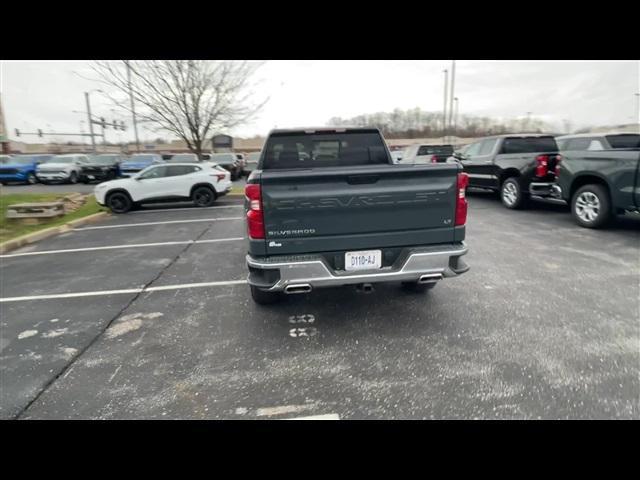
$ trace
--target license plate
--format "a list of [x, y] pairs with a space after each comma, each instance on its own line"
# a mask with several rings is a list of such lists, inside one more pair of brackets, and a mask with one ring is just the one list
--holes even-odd
[[345, 252], [345, 270], [349, 271], [360, 270], [378, 269], [381, 268], [381, 250], [373, 250], [369, 251], [365, 251]]

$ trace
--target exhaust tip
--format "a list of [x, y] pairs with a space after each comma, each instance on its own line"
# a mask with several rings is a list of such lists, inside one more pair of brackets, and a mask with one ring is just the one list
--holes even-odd
[[286, 287], [285, 286], [284, 292], [287, 294], [291, 294], [306, 293], [311, 292], [312, 288], [311, 285], [307, 284], [293, 284], [295, 285], [290, 285]]
[[421, 276], [418, 281], [419, 284], [430, 283], [434, 283], [442, 279], [443, 278], [442, 274], [438, 273], [440, 274], [426, 274]]

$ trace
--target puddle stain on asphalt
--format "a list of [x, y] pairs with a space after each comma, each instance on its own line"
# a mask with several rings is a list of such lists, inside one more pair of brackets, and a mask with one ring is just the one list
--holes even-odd
[[106, 338], [115, 338], [125, 334], [139, 329], [142, 325], [144, 320], [151, 320], [163, 316], [163, 313], [159, 312], [153, 312], [151, 313], [135, 313], [126, 315], [122, 317], [105, 332]]
[[54, 338], [63, 335], [68, 332], [68, 328], [62, 328], [58, 329], [54, 329], [42, 334], [43, 339], [44, 338]]
[[18, 339], [23, 339], [28, 338], [34, 336], [38, 334], [38, 330], [26, 330], [18, 334]]

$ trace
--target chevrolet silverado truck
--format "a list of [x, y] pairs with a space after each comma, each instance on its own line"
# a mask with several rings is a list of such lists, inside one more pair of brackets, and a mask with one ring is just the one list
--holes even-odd
[[562, 198], [569, 204], [575, 221], [578, 225], [588, 228], [600, 228], [606, 225], [617, 215], [629, 212], [640, 212], [640, 148], [633, 149], [619, 149], [596, 151], [562, 151], [562, 156], [557, 183], [553, 186], [554, 196]]
[[300, 294], [324, 287], [355, 286], [360, 292], [370, 292], [377, 282], [400, 282], [411, 290], [423, 291], [432, 287], [441, 279], [465, 273], [469, 268], [462, 258], [467, 252], [465, 238], [467, 177], [457, 163], [395, 165], [380, 131], [372, 128], [324, 129], [272, 130], [268, 136], [257, 167], [248, 178], [245, 188], [245, 206], [248, 237], [248, 280], [253, 300], [259, 304], [273, 303], [286, 294]]
[[500, 198], [504, 206], [510, 209], [518, 209], [525, 208], [531, 196], [548, 196], [550, 192], [547, 187], [555, 181], [555, 168], [560, 158], [556, 141], [552, 135], [538, 134], [510, 134], [484, 138], [465, 147], [464, 151], [455, 153], [453, 157], [463, 166], [464, 172], [468, 173], [470, 187], [494, 190], [500, 194]]

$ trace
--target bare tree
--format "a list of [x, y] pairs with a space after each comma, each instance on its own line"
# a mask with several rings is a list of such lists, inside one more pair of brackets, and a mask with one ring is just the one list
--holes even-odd
[[264, 105], [268, 99], [256, 104], [251, 101], [250, 78], [260, 64], [245, 62], [186, 60], [164, 60], [160, 61], [131, 61], [113, 62], [103, 61], [95, 62], [93, 68], [102, 83], [108, 85], [113, 93], [105, 93], [117, 106], [130, 112], [129, 94], [133, 96], [136, 106], [136, 117], [156, 130], [168, 132], [185, 141], [189, 149], [200, 158], [206, 142], [211, 134], [227, 130], [250, 121]]

